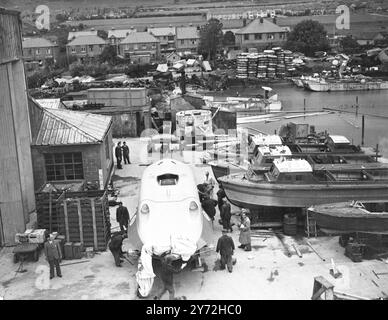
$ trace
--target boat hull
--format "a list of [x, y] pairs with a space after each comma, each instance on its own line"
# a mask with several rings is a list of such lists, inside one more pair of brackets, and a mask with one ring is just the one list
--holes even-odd
[[245, 171], [242, 169], [230, 164], [219, 162], [211, 162], [209, 163], [211, 166], [213, 174], [219, 184], [219, 178], [231, 174], [239, 173]]
[[329, 205], [321, 205], [309, 209], [309, 212], [316, 221], [317, 224], [320, 228], [328, 230], [333, 230], [341, 233], [346, 232], [352, 233], [353, 232], [361, 232], [384, 233], [388, 232], [388, 213], [384, 214], [369, 213], [368, 211], [358, 208], [349, 207], [349, 203], [339, 203], [341, 204]]
[[321, 83], [314, 81], [308, 81], [308, 80], [304, 82], [307, 89], [311, 91], [317, 92], [340, 91], [354, 91], [377, 90], [384, 90], [388, 89], [388, 82], [367, 82], [363, 83], [353, 82], [345, 82]]
[[233, 174], [228, 176], [219, 178], [226, 193], [228, 200], [236, 206], [247, 208], [254, 208], [262, 206], [291, 207], [309, 207], [313, 205], [358, 200], [368, 200], [372, 201], [383, 200], [388, 200], [388, 183], [370, 184], [330, 184], [303, 184], [305, 185], [290, 184], [260, 183], [251, 182], [247, 180], [232, 178]]

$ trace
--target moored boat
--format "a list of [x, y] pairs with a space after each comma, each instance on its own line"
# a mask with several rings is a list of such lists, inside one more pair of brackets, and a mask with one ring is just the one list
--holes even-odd
[[353, 168], [349, 167], [344, 169], [335, 167], [331, 169], [313, 170], [312, 166], [305, 160], [299, 159], [275, 159], [271, 168], [268, 172], [257, 173], [250, 169], [245, 173], [233, 174], [219, 178], [222, 185], [230, 202], [238, 206], [252, 208], [262, 206], [293, 207], [308, 207], [312, 205], [353, 200], [377, 200], [388, 199], [388, 168], [364, 169], [359, 166]]
[[355, 232], [388, 233], [388, 200], [378, 202], [362, 202], [356, 201], [328, 204], [324, 204], [311, 207], [308, 210], [309, 213], [316, 222], [318, 227], [327, 233], [351, 233]]
[[388, 82], [384, 81], [368, 80], [362, 79], [361, 81], [351, 80], [339, 80], [335, 81], [317, 80], [304, 80], [304, 84], [306, 89], [317, 92], [340, 91], [352, 91], [375, 90], [384, 90], [388, 89]]

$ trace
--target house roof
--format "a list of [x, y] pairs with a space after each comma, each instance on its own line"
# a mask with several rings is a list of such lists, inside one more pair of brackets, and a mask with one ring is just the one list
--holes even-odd
[[177, 27], [176, 34], [176, 36], [178, 40], [189, 39], [198, 39], [199, 37], [199, 35], [196, 27]]
[[157, 37], [160, 36], [167, 36], [176, 35], [176, 28], [174, 27], [161, 27], [159, 28], [149, 28], [148, 31], [149, 32], [155, 36]]
[[43, 108], [43, 115], [39, 130], [36, 136], [33, 140], [32, 144], [41, 146], [54, 145], [93, 144], [97, 144], [102, 142], [110, 126], [112, 120], [110, 116], [98, 115], [84, 112], [56, 109]]
[[68, 37], [68, 41], [70, 41], [80, 36], [97, 36], [97, 30], [90, 30], [88, 31], [73, 31], [69, 32]]
[[122, 40], [121, 44], [127, 44], [146, 43], [155, 43], [160, 41], [154, 37], [154, 36], [147, 32], [135, 32], [130, 34], [123, 40]]
[[91, 35], [93, 36], [79, 36], [69, 43], [68, 42], [67, 46], [84, 45], [93, 45], [106, 44], [105, 40], [97, 36]]
[[56, 45], [50, 41], [44, 38], [27, 38], [23, 40], [22, 45], [23, 48], [31, 48], [50, 47], [54, 47], [58, 45]]
[[251, 23], [237, 31], [236, 34], [249, 34], [264, 33], [268, 33], [285, 32], [285, 30], [281, 27], [265, 19], [256, 19], [251, 22]]
[[117, 38], [121, 38], [123, 39], [127, 37], [130, 33], [135, 32], [136, 32], [136, 29], [120, 29], [118, 30], [109, 30], [108, 33], [108, 38], [114, 37]]
[[239, 29], [243, 27], [243, 25], [244, 21], [241, 19], [226, 19], [224, 20], [220, 20], [223, 26], [222, 29]]

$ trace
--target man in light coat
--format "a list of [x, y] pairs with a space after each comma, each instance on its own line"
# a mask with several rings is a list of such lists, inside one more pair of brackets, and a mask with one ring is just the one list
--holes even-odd
[[60, 266], [59, 264], [62, 259], [62, 254], [59, 243], [55, 241], [54, 240], [54, 235], [50, 234], [48, 241], [45, 242], [44, 247], [44, 251], [45, 255], [50, 267], [50, 278], [51, 280], [54, 276], [54, 265], [56, 269], [56, 273], [58, 277], [62, 277]]
[[250, 219], [248, 218], [246, 209], [243, 209], [242, 211], [241, 218], [240, 231], [239, 242], [242, 244], [238, 247], [247, 251], [251, 251], [251, 243], [250, 224]]

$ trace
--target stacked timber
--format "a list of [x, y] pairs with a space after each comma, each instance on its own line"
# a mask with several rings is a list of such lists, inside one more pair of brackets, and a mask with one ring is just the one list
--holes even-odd
[[248, 73], [248, 77], [251, 78], [255, 78], [257, 74], [257, 67], [258, 59], [258, 55], [254, 53], [251, 53], [248, 57], [248, 68], [247, 66]]
[[237, 78], [246, 79], [248, 76], [248, 53], [241, 53], [237, 58]]
[[36, 194], [37, 204], [37, 220], [39, 228], [47, 229], [50, 232], [56, 231], [65, 236], [66, 242], [80, 243], [85, 247], [92, 247], [96, 250], [105, 250], [110, 236], [110, 218], [107, 194], [103, 191], [83, 191], [81, 192], [67, 192], [49, 193], [41, 192]]

